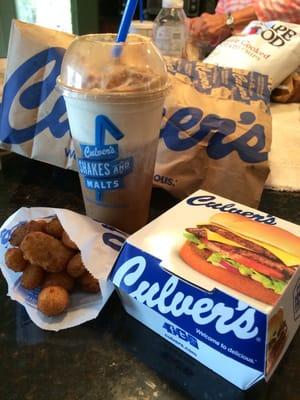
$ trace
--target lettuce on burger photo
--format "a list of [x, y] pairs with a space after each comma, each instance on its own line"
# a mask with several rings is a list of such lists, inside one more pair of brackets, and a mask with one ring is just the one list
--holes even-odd
[[289, 281], [300, 264], [300, 237], [293, 234], [281, 228], [257, 222], [237, 214], [225, 213], [218, 213], [213, 215], [208, 224], [198, 225], [194, 227], [187, 228], [185, 233], [186, 241], [180, 250], [180, 257], [192, 268], [214, 280], [251, 297], [267, 304], [275, 304], [285, 289]]

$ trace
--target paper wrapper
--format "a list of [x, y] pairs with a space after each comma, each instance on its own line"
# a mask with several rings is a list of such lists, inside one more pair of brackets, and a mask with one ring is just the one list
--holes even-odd
[[191, 62], [182, 59], [166, 58], [172, 89], [165, 100], [165, 109], [157, 154], [154, 176], [154, 185], [165, 189], [178, 198], [182, 199], [200, 188], [252, 207], [257, 207], [269, 172], [268, 156], [271, 145], [271, 117], [269, 109], [269, 99], [270, 93], [267, 76], [256, 73], [214, 66], [199, 62]]
[[[127, 235], [115, 228], [94, 221], [87, 217], [65, 209], [45, 208], [26, 208], [22, 207], [5, 221], [0, 230], [0, 265], [2, 273], [8, 284], [8, 296], [24, 306], [31, 320], [42, 329], [56, 331], [79, 325], [97, 317], [111, 295], [113, 291], [113, 285], [107, 279], [119, 251]], [[31, 220], [42, 219], [46, 220], [56, 215], [66, 232], [79, 248], [83, 262], [86, 268], [94, 277], [98, 279], [101, 291], [99, 294], [91, 294], [83, 292], [75, 292], [70, 294], [70, 304], [66, 312], [58, 316], [48, 317], [37, 310], [37, 299], [40, 289], [28, 290], [23, 288], [20, 283], [22, 273], [17, 273], [6, 267], [4, 259], [5, 252], [11, 246], [9, 240], [12, 232], [18, 225]]]
[[60, 68], [65, 50], [74, 39], [74, 35], [32, 24], [22, 22], [18, 20], [13, 20], [11, 27], [3, 92], [2, 104], [0, 104], [0, 147], [27, 157], [62, 167], [76, 170], [75, 153], [70, 133], [64, 100], [60, 93], [55, 89], [56, 79], [60, 72]]

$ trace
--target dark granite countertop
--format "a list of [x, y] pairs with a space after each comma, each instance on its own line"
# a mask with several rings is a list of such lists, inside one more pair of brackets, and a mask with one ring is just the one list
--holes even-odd
[[[7, 400], [80, 400], [97, 400], [104, 399], [119, 400], [155, 399], [160, 400], [209, 399], [252, 399], [293, 400], [300, 399], [300, 336], [299, 331], [269, 383], [261, 382], [246, 392], [241, 391], [186, 355], [126, 314], [122, 308], [117, 296], [113, 295], [97, 319], [77, 327], [55, 333], [41, 330], [31, 322], [22, 306], [6, 297], [7, 289], [6, 283], [1, 276], [0, 284], [0, 399]], [[76, 173], [47, 165], [15, 155], [9, 155], [3, 159], [0, 174], [0, 225], [15, 211], [22, 206], [45, 206], [67, 208], [84, 213], [78, 177]], [[300, 193], [275, 192], [265, 189], [259, 209], [300, 224]], [[153, 217], [175, 204], [176, 200], [164, 192], [153, 190], [151, 216]]]

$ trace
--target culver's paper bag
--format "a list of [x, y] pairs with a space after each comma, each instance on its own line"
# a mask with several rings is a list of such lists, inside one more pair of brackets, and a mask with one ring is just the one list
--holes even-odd
[[[178, 198], [183, 198], [199, 188], [205, 189], [251, 206], [257, 206], [268, 172], [268, 155], [271, 139], [271, 119], [268, 107], [269, 94], [267, 78], [257, 73], [251, 73], [213, 66], [206, 66], [199, 62], [190, 62], [186, 60], [168, 60], [168, 67], [172, 88], [166, 100], [157, 156], [157, 161], [153, 184], [165, 189]], [[0, 107], [0, 146], [22, 155], [58, 166], [76, 170], [75, 154], [69, 128], [64, 100], [55, 88], [56, 79], [60, 72], [60, 67], [65, 49], [73, 39], [71, 35], [15, 20], [12, 25], [8, 55], [7, 71], [2, 103]]]
[[271, 118], [269, 110], [269, 98], [270, 94], [267, 77], [257, 73], [223, 68], [202, 63], [167, 59], [172, 88], [165, 102], [165, 111], [161, 130], [154, 177], [154, 185], [164, 188], [177, 197], [182, 199], [200, 188], [254, 207], [258, 205], [265, 182], [269, 172], [268, 163], [268, 155], [271, 143]]
[[65, 50], [74, 38], [73, 35], [32, 24], [25, 23], [15, 19], [12, 23], [7, 58], [7, 62], [2, 101], [0, 105], [0, 146], [5, 149], [28, 157], [66, 168], [76, 169], [74, 155], [74, 151], [71, 139], [65, 104], [63, 98], [55, 89], [56, 79], [60, 72], [61, 64]]
[[[107, 279], [116, 258], [127, 235], [113, 227], [99, 223], [85, 216], [66, 209], [44, 208], [26, 208], [22, 207], [5, 221], [0, 230], [0, 268], [8, 286], [8, 296], [24, 306], [31, 320], [42, 329], [56, 331], [79, 325], [97, 317], [109, 298], [113, 291], [113, 286]], [[100, 293], [93, 294], [75, 290], [70, 293], [70, 303], [65, 313], [53, 317], [49, 317], [41, 313], [37, 308], [37, 300], [40, 288], [32, 290], [25, 289], [20, 282], [22, 273], [13, 271], [6, 266], [5, 259], [5, 254], [8, 248], [12, 247], [9, 241], [12, 233], [15, 228], [26, 222], [34, 220], [49, 220], [55, 216], [57, 216], [61, 224], [71, 239], [77, 246], [81, 252], [82, 261], [88, 271], [99, 281]]]
[[273, 90], [271, 97], [271, 101], [279, 103], [300, 103], [300, 65], [296, 70], [283, 81], [277, 88]]

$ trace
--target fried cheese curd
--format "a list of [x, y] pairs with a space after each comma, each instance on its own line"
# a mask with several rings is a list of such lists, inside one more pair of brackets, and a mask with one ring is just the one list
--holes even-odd
[[65, 246], [78, 251], [79, 250], [76, 244], [72, 241], [67, 233], [68, 232], [63, 231], [62, 237], [62, 241]]
[[82, 261], [81, 254], [79, 253], [75, 254], [70, 260], [67, 265], [67, 270], [68, 274], [74, 278], [78, 278], [82, 275], [83, 275], [86, 270], [86, 269]]
[[64, 312], [67, 308], [69, 304], [69, 295], [66, 289], [62, 287], [58, 286], [48, 286], [50, 287], [43, 288], [40, 293], [38, 297], [38, 310], [49, 317], [58, 315]]
[[49, 234], [49, 235], [61, 240], [64, 230], [58, 218], [56, 217], [55, 217], [46, 224], [45, 229], [45, 233]]
[[23, 253], [21, 249], [16, 247], [17, 248], [10, 248], [6, 251], [5, 256], [5, 262], [7, 266], [7, 267], [16, 272], [23, 272], [28, 265], [28, 261], [24, 259]]
[[57, 286], [62, 287], [68, 291], [69, 292], [71, 292], [74, 286], [75, 281], [74, 280], [67, 272], [63, 271], [61, 272], [47, 273], [47, 274], [43, 283], [43, 288], [51, 286]]
[[22, 286], [27, 289], [30, 290], [37, 288], [41, 286], [44, 279], [46, 273], [45, 272], [40, 266], [36, 265], [29, 265], [24, 271], [22, 275], [21, 282]]
[[83, 275], [81, 275], [78, 279], [81, 289], [86, 292], [91, 293], [96, 293], [100, 292], [100, 289], [98, 280], [94, 278], [90, 272], [86, 271], [85, 271]]
[[32, 264], [36, 264], [40, 266], [48, 272], [59, 272], [64, 270], [69, 260], [70, 260], [74, 253], [72, 250], [64, 246], [61, 241], [45, 233], [41, 232], [32, 232], [27, 234], [21, 243], [20, 247], [24, 254], [24, 258]]
[[38, 232], [44, 232], [47, 222], [43, 220], [33, 220], [21, 225], [14, 229], [10, 238], [10, 243], [14, 246], [19, 246], [24, 238], [28, 233], [37, 231]]

